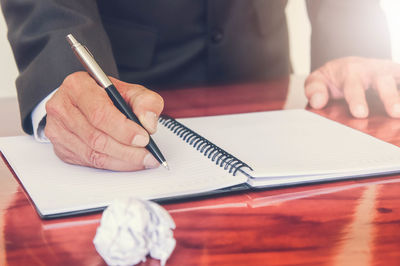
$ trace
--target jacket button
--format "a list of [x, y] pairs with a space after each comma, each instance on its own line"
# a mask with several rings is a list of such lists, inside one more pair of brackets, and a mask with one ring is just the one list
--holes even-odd
[[222, 38], [223, 40], [223, 35], [222, 31], [219, 30], [215, 30], [212, 34], [211, 39], [214, 43], [218, 43], [221, 42]]

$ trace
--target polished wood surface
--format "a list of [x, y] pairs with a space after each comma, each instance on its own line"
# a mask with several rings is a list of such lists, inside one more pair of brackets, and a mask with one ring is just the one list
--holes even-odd
[[[400, 265], [400, 175], [371, 178], [236, 194], [162, 205], [170, 212], [177, 225], [174, 235], [178, 244], [166, 265]], [[39, 218], [25, 193], [5, 163], [0, 162], [0, 265], [105, 265], [92, 243], [101, 214], [89, 215], [44, 221]], [[294, 78], [266, 83], [166, 91], [160, 92], [165, 100], [165, 113], [177, 117], [181, 117], [306, 107], [306, 102], [302, 93], [302, 82], [293, 82]], [[329, 104], [327, 108], [314, 112], [400, 146], [400, 121], [386, 116], [382, 107], [372, 94], [368, 96], [371, 100], [371, 117], [367, 119], [352, 119], [344, 102], [338, 101]], [[149, 259], [142, 265], [160, 265], [157, 260]]]

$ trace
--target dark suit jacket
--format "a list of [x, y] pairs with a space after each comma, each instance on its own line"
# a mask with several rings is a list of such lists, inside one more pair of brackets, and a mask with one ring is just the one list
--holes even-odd
[[[287, 1], [275, 0], [111, 0], [1, 0], [2, 7], [9, 29], [8, 35], [20, 73], [16, 82], [23, 126], [25, 132], [32, 133], [30, 114], [33, 108], [54, 89], [59, 87], [65, 77], [69, 74], [83, 69], [66, 42], [65, 36], [71, 32], [81, 43], [86, 44], [106, 73], [132, 83], [139, 83], [157, 90], [167, 86], [181, 86], [228, 82], [263, 80], [288, 75], [291, 69], [289, 59], [287, 26], [284, 11]], [[312, 69], [331, 59], [348, 55], [357, 55], [390, 58], [389, 39], [384, 17], [378, 6], [379, 0], [308, 0], [307, 5], [312, 28]]]

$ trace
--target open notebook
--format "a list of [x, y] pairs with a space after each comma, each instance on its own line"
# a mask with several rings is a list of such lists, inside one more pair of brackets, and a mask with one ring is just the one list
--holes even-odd
[[0, 149], [28, 193], [42, 218], [56, 217], [101, 210], [117, 197], [133, 196], [148, 199], [160, 200], [211, 193], [219, 193], [224, 190], [249, 189], [253, 187], [274, 187], [393, 173], [400, 172], [400, 148], [307, 111], [303, 110], [276, 111], [180, 119], [162, 117], [154, 139], [165, 156], [171, 169], [170, 171], [160, 168], [135, 172], [114, 172], [66, 164], [59, 160], [53, 152], [51, 144], [38, 143], [31, 136], [24, 136], [0, 138]]

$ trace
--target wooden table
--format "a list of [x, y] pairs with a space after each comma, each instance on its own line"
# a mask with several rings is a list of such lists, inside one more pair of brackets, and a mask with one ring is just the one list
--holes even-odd
[[[178, 244], [166, 265], [396, 265], [400, 265], [400, 175], [365, 179], [252, 192], [164, 205], [176, 222], [177, 227], [174, 234]], [[90, 215], [45, 221], [40, 220], [24, 191], [4, 163], [0, 162], [0, 265], [104, 265], [103, 261], [96, 252], [92, 243], [101, 214]], [[165, 100], [165, 113], [177, 117], [182, 117], [292, 108], [303, 108], [307, 105], [302, 92], [301, 79], [291, 78], [267, 83], [165, 91], [161, 93]], [[399, 146], [400, 142], [400, 121], [386, 116], [381, 105], [376, 100], [371, 103], [371, 117], [367, 119], [352, 119], [343, 101], [337, 101], [317, 113]], [[142, 265], [159, 265], [158, 261], [149, 259]]]

